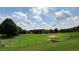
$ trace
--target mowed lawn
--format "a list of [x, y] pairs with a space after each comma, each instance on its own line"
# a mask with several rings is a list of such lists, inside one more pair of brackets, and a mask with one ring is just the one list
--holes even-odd
[[3, 51], [1, 50], [5, 51], [9, 50], [7, 51], [79, 51], [79, 32], [74, 32], [76, 33], [59, 33], [57, 34], [58, 38], [57, 40], [60, 42], [49, 42], [47, 41], [49, 36], [52, 34], [25, 34], [16, 36], [12, 38], [5, 39], [1, 39], [0, 37], [0, 41], [3, 45], [4, 44], [5, 47], [4, 48], [0, 48], [0, 51]]

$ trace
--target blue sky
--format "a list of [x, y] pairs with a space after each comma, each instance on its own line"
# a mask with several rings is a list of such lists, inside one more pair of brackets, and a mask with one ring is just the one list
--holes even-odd
[[13, 20], [16, 24], [24, 29], [28, 30], [35, 29], [52, 29], [59, 28], [57, 29], [69, 28], [74, 27], [79, 25], [79, 8], [77, 7], [0, 7], [0, 23], [2, 23], [2, 21], [6, 20], [4, 19], [8, 17], [13, 19]]

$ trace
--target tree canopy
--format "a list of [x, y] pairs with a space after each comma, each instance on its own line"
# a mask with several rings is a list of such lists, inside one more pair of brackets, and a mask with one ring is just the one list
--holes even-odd
[[12, 36], [17, 35], [17, 27], [13, 20], [9, 18], [7, 18], [1, 23], [0, 28], [1, 26], [1, 34], [2, 34], [6, 36]]

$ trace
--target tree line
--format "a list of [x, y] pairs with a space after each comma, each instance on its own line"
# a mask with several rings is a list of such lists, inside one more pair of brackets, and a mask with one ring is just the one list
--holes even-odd
[[57, 33], [58, 31], [57, 27], [55, 30], [49, 29], [50, 30], [42, 29], [37, 29], [26, 31], [27, 34], [48, 34]]
[[65, 32], [63, 33], [68, 32], [79, 32], [79, 26], [77, 26], [75, 27], [66, 29], [62, 29], [58, 31], [60, 32]]
[[30, 30], [25, 33], [30, 34], [49, 34], [56, 33], [60, 33], [73, 32], [79, 32], [79, 26], [76, 26], [76, 27], [64, 29], [60, 29], [59, 31], [56, 27], [53, 31], [53, 29], [45, 30], [47, 29], [38, 29]]

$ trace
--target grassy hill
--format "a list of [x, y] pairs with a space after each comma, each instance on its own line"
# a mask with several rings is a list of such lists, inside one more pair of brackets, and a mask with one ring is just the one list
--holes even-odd
[[6, 50], [11, 51], [77, 51], [75, 50], [79, 51], [79, 33], [77, 32], [73, 32], [75, 33], [59, 33], [57, 34], [59, 42], [47, 42], [48, 36], [50, 36], [50, 34], [27, 34], [21, 35], [11, 38], [5, 39], [1, 39], [0, 37], [0, 41], [3, 45], [4, 44], [5, 47], [4, 48], [0, 48], [1, 52], [3, 50], [8, 51]]

